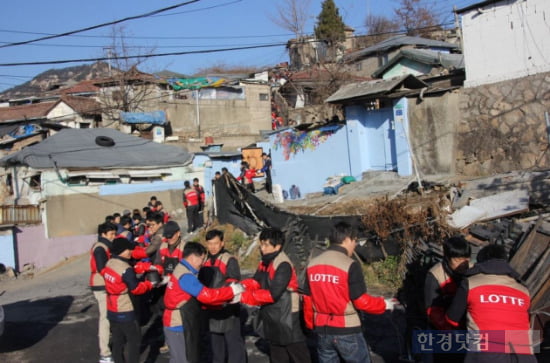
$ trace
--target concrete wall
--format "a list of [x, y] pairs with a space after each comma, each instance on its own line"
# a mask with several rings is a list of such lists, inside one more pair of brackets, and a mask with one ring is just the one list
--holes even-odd
[[98, 224], [102, 223], [106, 216], [127, 209], [131, 210], [135, 208], [141, 209], [146, 206], [151, 196], [155, 195], [163, 204], [164, 210], [168, 211], [177, 222], [181, 223], [185, 218], [185, 212], [182, 208], [182, 190], [159, 191], [121, 195], [100, 195], [96, 193], [85, 193], [60, 196], [48, 196], [45, 206], [47, 231], [49, 237], [61, 237], [96, 233]]
[[[190, 91], [187, 99], [177, 99], [158, 106], [164, 109], [171, 124], [174, 134], [185, 137], [192, 137], [201, 139], [207, 136], [217, 137], [231, 135], [259, 135], [260, 130], [271, 130], [271, 102], [270, 89], [267, 84], [244, 84], [244, 99], [199, 99], [200, 136], [197, 121], [197, 108], [196, 101]], [[260, 94], [265, 95], [266, 99], [260, 99]]]
[[409, 129], [412, 151], [418, 163], [418, 169], [421, 175], [446, 174], [453, 174], [456, 157], [455, 146], [455, 132], [459, 117], [459, 104], [460, 96], [458, 92], [453, 92], [431, 97], [424, 97], [423, 101], [418, 98], [408, 98]]
[[481, 12], [476, 8], [462, 14], [462, 21], [463, 43], [466, 71], [465, 87], [471, 87], [525, 76], [550, 71], [550, 28], [547, 23], [550, 15], [550, 0], [536, 0], [522, 1], [504, 0], [484, 7]]
[[[19, 271], [25, 264], [34, 264], [36, 269], [43, 269], [54, 265], [68, 258], [87, 252], [91, 247], [97, 238], [97, 230], [88, 234], [84, 234], [67, 237], [46, 238], [45, 233], [44, 225], [37, 225], [35, 226], [27, 226], [15, 228], [18, 266]], [[97, 223], [94, 227], [97, 229]]]
[[460, 119], [457, 132], [457, 145], [458, 153], [456, 163], [456, 174], [476, 176], [487, 175], [515, 170], [550, 168], [549, 136], [545, 120], [550, 109], [550, 72], [527, 77], [461, 90], [459, 110]]
[[17, 266], [16, 255], [13, 231], [15, 227], [3, 227], [0, 231], [0, 263], [4, 264], [6, 267], [10, 267], [15, 269]]

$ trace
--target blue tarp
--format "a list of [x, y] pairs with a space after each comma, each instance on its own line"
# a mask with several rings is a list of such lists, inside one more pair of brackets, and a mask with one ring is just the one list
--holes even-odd
[[135, 124], [139, 124], [144, 123], [162, 125], [166, 124], [166, 115], [164, 111], [153, 111], [151, 112], [142, 112], [138, 113], [128, 112], [120, 112], [120, 116], [123, 122], [128, 123]]

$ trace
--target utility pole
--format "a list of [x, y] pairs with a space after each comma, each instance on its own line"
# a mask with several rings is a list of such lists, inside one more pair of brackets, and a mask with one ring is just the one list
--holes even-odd
[[198, 134], [199, 140], [201, 136], [200, 119], [200, 110], [199, 105], [200, 93], [200, 89], [198, 89], [195, 91], [196, 99], [196, 120], [198, 128]]
[[106, 51], [108, 60], [108, 67], [109, 77], [113, 76], [112, 75], [111, 62], [112, 51], [112, 47], [103, 47], [103, 50]]
[[456, 35], [458, 39], [460, 48], [462, 53], [464, 51], [463, 47], [461, 30], [460, 26], [459, 19], [457, 12], [457, 8], [455, 4], [453, 7], [454, 19], [454, 23]]

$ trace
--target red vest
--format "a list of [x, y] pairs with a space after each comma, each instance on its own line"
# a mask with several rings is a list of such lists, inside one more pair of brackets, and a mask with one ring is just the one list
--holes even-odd
[[354, 260], [339, 251], [328, 250], [311, 260], [307, 268], [307, 276], [314, 309], [314, 327], [352, 328], [360, 328], [361, 324], [359, 316], [350, 299], [349, 285], [348, 280], [348, 272]]
[[160, 258], [160, 262], [163, 267], [166, 274], [172, 273], [175, 267], [183, 257], [183, 250], [185, 242], [181, 239], [177, 246], [171, 252], [167, 242], [162, 242], [159, 251]]
[[122, 274], [131, 266], [127, 263], [119, 259], [110, 259], [102, 272], [102, 276], [104, 277], [107, 294], [107, 309], [112, 312], [125, 312], [134, 311], [133, 306], [128, 293], [128, 287], [122, 278]]
[[92, 247], [90, 251], [90, 267], [91, 273], [89, 282], [89, 286], [93, 287], [98, 286], [105, 286], [105, 283], [100, 271], [97, 270], [97, 266], [94, 254], [94, 250], [98, 247], [104, 248], [108, 259], [110, 258], [110, 251], [107, 245], [103, 243], [98, 241]]
[[199, 205], [200, 199], [199, 193], [197, 192], [195, 188], [188, 188], [190, 189], [186, 189], [183, 191], [184, 195], [184, 204], [186, 207], [191, 206]]
[[164, 299], [165, 309], [163, 315], [163, 325], [166, 327], [175, 327], [183, 325], [179, 308], [183, 306], [192, 296], [180, 288], [179, 283], [179, 279], [185, 274], [190, 274], [191, 272], [187, 267], [180, 263], [179, 262], [171, 275], [165, 291]]
[[507, 353], [514, 351], [519, 354], [533, 354], [531, 347], [531, 339], [528, 333], [530, 326], [529, 317], [530, 299], [529, 290], [511, 277], [506, 275], [476, 274], [468, 278], [467, 316], [468, 324], [468, 330], [481, 330], [502, 331], [515, 336], [509, 337], [510, 341], [491, 341], [504, 347]]

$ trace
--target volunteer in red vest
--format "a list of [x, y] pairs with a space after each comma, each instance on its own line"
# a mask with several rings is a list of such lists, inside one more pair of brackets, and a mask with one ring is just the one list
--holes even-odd
[[[507, 254], [503, 246], [494, 244], [486, 246], [479, 251], [476, 265], [466, 272], [466, 278], [461, 282], [454, 299], [447, 312], [447, 320], [452, 326], [457, 326], [465, 314], [466, 316], [468, 332], [481, 338], [480, 343], [470, 348], [466, 355], [465, 362], [488, 362], [492, 363], [507, 362], [537, 362], [533, 354], [529, 317], [530, 299], [529, 291], [520, 283], [518, 273], [507, 263]], [[488, 332], [486, 340], [483, 332]]]
[[182, 362], [198, 363], [200, 358], [200, 303], [210, 305], [219, 305], [239, 298], [243, 289], [241, 285], [237, 284], [216, 289], [206, 287], [198, 280], [197, 275], [206, 257], [206, 248], [199, 243], [195, 242], [187, 242], [184, 248], [184, 257], [175, 268], [168, 281], [164, 298], [165, 309], [163, 316], [164, 336], [169, 347], [171, 363]]
[[183, 257], [183, 252], [185, 243], [182, 239], [179, 225], [174, 221], [168, 221], [163, 228], [163, 240], [158, 251], [157, 252], [154, 261], [155, 265], [162, 265], [165, 274], [171, 274], [176, 266]]
[[259, 238], [260, 242], [261, 260], [257, 269], [252, 279], [246, 279], [241, 282], [246, 290], [241, 297], [241, 303], [251, 306], [260, 306], [260, 317], [263, 323], [263, 333], [269, 344], [270, 356], [270, 362], [274, 363], [289, 362], [295, 362], [306, 363], [311, 361], [310, 355], [302, 329], [300, 315], [300, 306], [297, 277], [293, 265], [286, 253], [282, 250], [285, 239], [282, 231], [272, 228], [266, 228], [261, 231]]
[[[141, 336], [140, 330], [130, 295], [140, 295], [145, 293], [153, 288], [153, 284], [149, 281], [139, 281], [134, 270], [130, 265], [131, 254], [135, 244], [124, 238], [116, 238], [113, 242], [111, 250], [112, 255], [101, 273], [105, 281], [105, 286], [107, 293], [107, 318], [109, 319], [112, 333], [112, 353], [115, 363], [132, 362], [139, 362], [140, 351], [139, 351]], [[127, 361], [124, 357], [126, 351], [127, 355]]]
[[[443, 246], [443, 260], [432, 267], [426, 277], [424, 291], [424, 298], [427, 317], [430, 325], [436, 329], [441, 330], [448, 330], [453, 328], [450, 324], [446, 322], [445, 315], [447, 310], [451, 303], [465, 271], [468, 270], [471, 251], [470, 244], [461, 236], [454, 236], [444, 241]], [[441, 358], [445, 358], [449, 355], [445, 355]]]
[[362, 333], [361, 320], [357, 310], [372, 314], [381, 314], [388, 310], [393, 309], [393, 300], [370, 296], [367, 292], [361, 267], [357, 261], [351, 258], [357, 244], [356, 233], [352, 226], [345, 222], [340, 222], [334, 226], [330, 239], [330, 246], [326, 251], [315, 257], [310, 261], [307, 267], [307, 281], [304, 291], [304, 318], [307, 327], [314, 329], [318, 336], [317, 349], [319, 362], [338, 362], [340, 358], [345, 362], [370, 362], [370, 358], [367, 344]]
[[[240, 303], [235, 303], [220, 307], [205, 305], [207, 315], [209, 323], [209, 330], [212, 352], [212, 363], [238, 363], [247, 361], [246, 351], [243, 337], [241, 333], [240, 308]], [[213, 229], [206, 233], [206, 247], [208, 251], [208, 255], [206, 261], [201, 268], [199, 274], [200, 281], [206, 286], [212, 288], [217, 288], [229, 285], [240, 280], [241, 276], [238, 260], [225, 249], [224, 234], [221, 230]]]
[[188, 229], [187, 228], [188, 233], [191, 233], [202, 226], [200, 219], [200, 203], [201, 197], [195, 188], [191, 186], [190, 181], [185, 181], [184, 184], [185, 187], [183, 191], [183, 203], [186, 209]]
[[111, 253], [112, 242], [115, 237], [117, 226], [110, 223], [103, 223], [98, 226], [98, 241], [92, 247], [90, 253], [90, 268], [91, 272], [89, 284], [96, 300], [97, 300], [99, 313], [98, 322], [98, 332], [100, 356], [99, 363], [112, 363], [111, 351], [109, 346], [110, 330], [109, 320], [107, 318], [107, 295], [105, 289], [105, 282], [100, 273], [106, 265], [110, 257]]
[[202, 227], [204, 224], [204, 213], [206, 198], [204, 189], [199, 183], [199, 179], [194, 177], [193, 182], [193, 187], [197, 192], [199, 196], [199, 207], [198, 228]]

